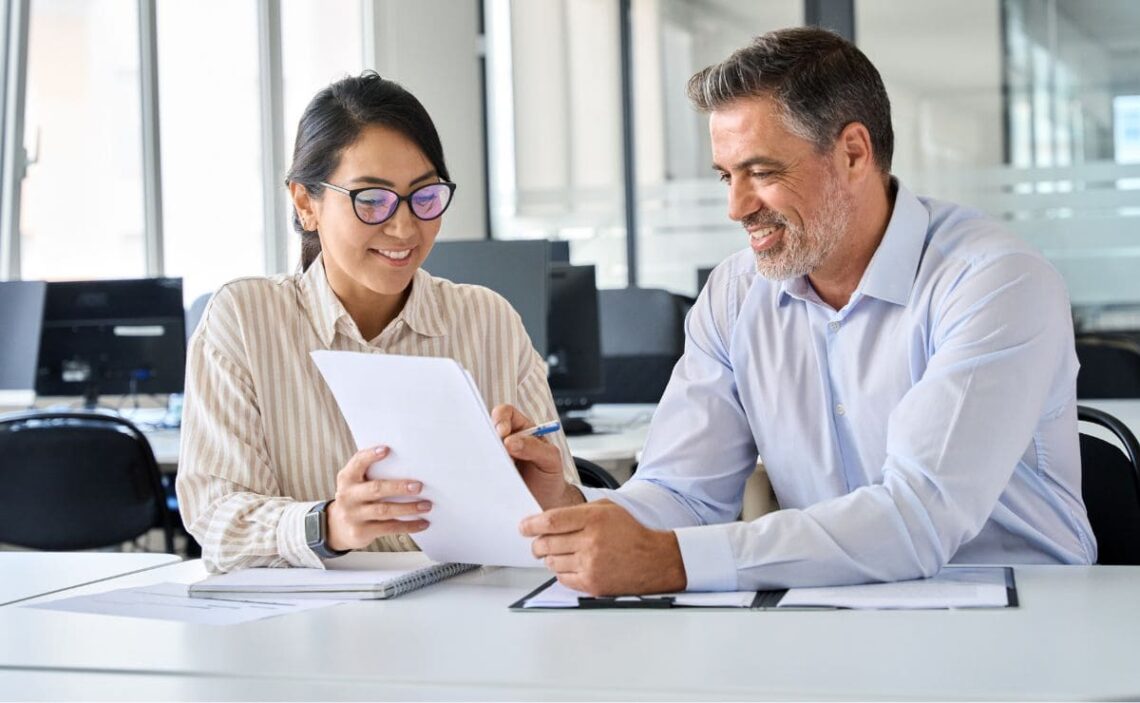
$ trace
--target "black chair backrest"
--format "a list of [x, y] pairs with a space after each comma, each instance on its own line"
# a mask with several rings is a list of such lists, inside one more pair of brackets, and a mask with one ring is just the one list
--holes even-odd
[[1090, 522], [1098, 543], [1098, 564], [1140, 564], [1140, 445], [1133, 434], [1120, 420], [1101, 410], [1078, 405], [1078, 420], [1104, 426], [1117, 437], [1123, 449], [1103, 439], [1082, 432], [1079, 437], [1082, 466], [1082, 491]]
[[1076, 350], [1080, 366], [1077, 381], [1077, 398], [1140, 398], [1140, 346], [1135, 339], [1127, 336], [1095, 335], [1083, 335], [1076, 338]]
[[684, 348], [684, 315], [688, 307], [688, 299], [662, 289], [625, 288], [598, 290], [603, 371], [605, 390], [595, 401], [605, 403], [657, 403]]
[[583, 486], [597, 488], [607, 488], [614, 489], [618, 488], [620, 484], [610, 473], [600, 466], [593, 462], [578, 457], [574, 457], [574, 462]]
[[111, 546], [133, 540], [156, 526], [164, 530], [166, 552], [173, 552], [173, 530], [157, 463], [147, 438], [128, 420], [115, 416], [89, 412], [28, 412], [0, 416], [0, 543], [45, 550], [79, 550]]

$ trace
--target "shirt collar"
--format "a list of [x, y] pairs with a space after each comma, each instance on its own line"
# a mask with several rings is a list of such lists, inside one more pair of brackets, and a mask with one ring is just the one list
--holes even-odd
[[910, 296], [924, 251], [930, 222], [929, 212], [913, 193], [892, 177], [892, 184], [898, 188], [891, 217], [883, 237], [867, 268], [859, 287], [864, 295], [899, 305], [905, 305]]
[[[925, 247], [930, 220], [929, 213], [916, 196], [892, 176], [891, 183], [897, 189], [893, 210], [885, 232], [851, 300], [865, 295], [899, 305], [905, 305], [910, 296]], [[783, 303], [790, 297], [806, 300], [820, 301], [805, 275], [781, 281], [778, 302]]]
[[[346, 324], [351, 326], [355, 324], [328, 282], [322, 255], [318, 256], [301, 277], [302, 295], [316, 330], [326, 346], [331, 346], [336, 334], [338, 324], [343, 319]], [[428, 337], [438, 337], [444, 334], [442, 322], [437, 302], [431, 292], [433, 278], [425, 271], [418, 268], [413, 277], [411, 292], [405, 305], [392, 324], [402, 320], [413, 331]]]

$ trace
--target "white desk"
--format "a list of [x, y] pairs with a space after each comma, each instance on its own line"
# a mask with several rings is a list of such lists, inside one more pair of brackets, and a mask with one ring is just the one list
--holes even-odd
[[[1017, 567], [1021, 608], [989, 611], [767, 612], [674, 610], [513, 613], [506, 606], [546, 578], [542, 570], [480, 570], [389, 601], [356, 602], [229, 627], [216, 627], [8, 607], [0, 608], [0, 691], [14, 699], [170, 698], [273, 699], [315, 698], [532, 700], [595, 699], [675, 700], [694, 699], [1134, 699], [1140, 695], [1140, 668], [1134, 663], [1140, 630], [1139, 567]], [[163, 581], [192, 581], [202, 574], [199, 562], [185, 562], [76, 590], [86, 592]]]
[[5, 551], [0, 553], [0, 606], [74, 587], [158, 567], [180, 561], [179, 557], [169, 554], [88, 552], [74, 553]]

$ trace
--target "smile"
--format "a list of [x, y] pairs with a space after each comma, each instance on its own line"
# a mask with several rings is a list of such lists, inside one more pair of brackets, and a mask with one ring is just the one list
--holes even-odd
[[783, 232], [783, 226], [778, 225], [761, 228], [749, 231], [750, 245], [754, 252], [759, 253], [768, 249], [775, 245]]
[[403, 265], [409, 262], [411, 255], [415, 248], [408, 249], [388, 250], [383, 250], [371, 248], [368, 250], [370, 254], [376, 255], [394, 265]]

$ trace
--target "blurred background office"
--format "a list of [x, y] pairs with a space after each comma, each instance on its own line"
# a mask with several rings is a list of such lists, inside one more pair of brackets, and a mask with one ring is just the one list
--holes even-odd
[[1140, 4], [1132, 0], [843, 0], [196, 0], [2, 0], [4, 129], [0, 213], [0, 279], [182, 277], [186, 304], [234, 276], [292, 271], [299, 253], [282, 182], [299, 113], [313, 93], [333, 79], [368, 67], [407, 85], [434, 114], [460, 191], [444, 223], [442, 239], [554, 239], [568, 241], [571, 262], [594, 265], [602, 289], [636, 285], [695, 295], [698, 272], [743, 246], [743, 235], [725, 216], [724, 191], [712, 173], [705, 120], [688, 106], [683, 91], [687, 77], [763, 31], [808, 22], [823, 23], [851, 36], [880, 68], [893, 102], [897, 143], [894, 171], [915, 190], [977, 205], [1006, 222], [1044, 250], [1065, 275], [1082, 324], [1132, 327], [1140, 292], [1135, 241], [1140, 214]]
[[[893, 171], [915, 192], [971, 204], [1005, 222], [1045, 253], [1069, 283], [1083, 367], [1079, 397], [1140, 396], [1140, 2], [1133, 0], [167, 0], [0, 0], [0, 330], [0, 406], [51, 405], [68, 396], [66, 407], [108, 405], [99, 396], [118, 395], [112, 409], [151, 404], [157, 412], [144, 423], [167, 489], [176, 466], [184, 342], [210, 293], [234, 277], [295, 271], [300, 251], [283, 182], [299, 115], [313, 94], [333, 80], [371, 68], [409, 88], [434, 116], [458, 191], [426, 269], [498, 288], [520, 311], [536, 346], [547, 358], [561, 410], [596, 406], [589, 417], [611, 436], [575, 439], [573, 452], [619, 471], [633, 470], [649, 416], [681, 348], [683, 317], [710, 268], [747, 244], [743, 231], [727, 219], [725, 189], [712, 171], [706, 121], [684, 97], [688, 77], [766, 31], [801, 24], [821, 24], [854, 40], [880, 69], [892, 101], [896, 142]], [[607, 417], [610, 403], [644, 404]], [[1140, 424], [1140, 402], [1130, 400], [1125, 410]], [[141, 464], [156, 464], [142, 448]]]

